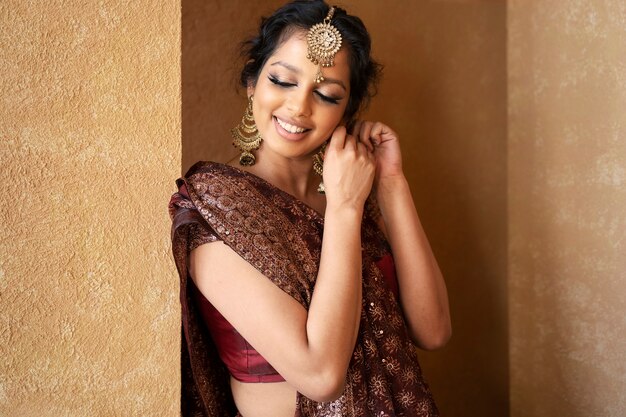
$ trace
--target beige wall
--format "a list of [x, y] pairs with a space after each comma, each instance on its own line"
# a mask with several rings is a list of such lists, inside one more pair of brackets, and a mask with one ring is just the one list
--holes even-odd
[[13, 0], [0, 2], [0, 157], [2, 192], [0, 209], [0, 416], [149, 416], [178, 415], [179, 308], [176, 277], [169, 251], [169, 223], [166, 206], [180, 164], [180, 2], [127, 1], [107, 0], [98, 2]]
[[[502, 416], [508, 414], [508, 369], [506, 275], [506, 10], [504, 2], [403, 2], [401, 7], [389, 7], [389, 2], [354, 0], [341, 2], [349, 12], [361, 17], [372, 34], [374, 54], [386, 67], [384, 79], [367, 117], [385, 121], [397, 130], [403, 142], [404, 159], [419, 211], [447, 280], [452, 306], [454, 336], [446, 350], [422, 355], [422, 364], [444, 416]], [[235, 155], [228, 130], [240, 120], [246, 103], [242, 91], [238, 97], [233, 79], [235, 50], [232, 43], [256, 28], [261, 12], [272, 10], [284, 1], [267, 1], [258, 9], [244, 7], [247, 1], [205, 2], [201, 0], [183, 0], [183, 169], [200, 159], [225, 161]]]
[[509, 123], [509, 277], [511, 369], [511, 405], [514, 417], [566, 416], [577, 417], [599, 416], [618, 417], [626, 415], [626, 86], [626, 4], [623, 0], [561, 1], [530, 2], [523, 0], [511, 0], [508, 7], [509, 43], [508, 47]]

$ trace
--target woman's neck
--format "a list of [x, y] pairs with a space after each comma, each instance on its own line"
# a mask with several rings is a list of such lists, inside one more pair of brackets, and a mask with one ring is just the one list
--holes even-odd
[[313, 171], [313, 158], [290, 159], [286, 158], [274, 158], [269, 155], [258, 153], [255, 165], [249, 166], [241, 166], [238, 161], [238, 156], [227, 163], [240, 169], [251, 173], [262, 178], [278, 188], [288, 193], [305, 202], [310, 201], [311, 197], [318, 197], [317, 189], [322, 179]]

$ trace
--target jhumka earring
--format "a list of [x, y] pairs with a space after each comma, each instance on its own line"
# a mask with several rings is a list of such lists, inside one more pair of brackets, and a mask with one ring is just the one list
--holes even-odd
[[315, 83], [321, 83], [324, 79], [322, 72], [322, 67], [330, 67], [334, 65], [334, 57], [341, 47], [342, 39], [340, 32], [331, 23], [335, 10], [334, 6], [330, 8], [324, 21], [313, 26], [309, 30], [307, 36], [308, 49], [307, 58], [316, 65], [318, 65], [318, 71], [315, 78]]
[[241, 151], [241, 154], [239, 160], [240, 165], [247, 166], [254, 165], [256, 160], [254, 154], [250, 151], [259, 149], [262, 139], [257, 129], [253, 115], [253, 108], [252, 110], [253, 99], [252, 94], [248, 99], [248, 105], [240, 123], [235, 128], [231, 129], [231, 134], [233, 138], [233, 145]]
[[[327, 141], [321, 148], [319, 152], [314, 155], [313, 160], [314, 158], [313, 166], [314, 172], [323, 178], [323, 157], [326, 149]], [[325, 194], [325, 189], [324, 184], [322, 179], [319, 185], [317, 191], [321, 194]]]

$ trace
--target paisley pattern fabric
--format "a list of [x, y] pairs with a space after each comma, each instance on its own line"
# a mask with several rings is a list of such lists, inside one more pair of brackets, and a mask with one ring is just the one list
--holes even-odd
[[[181, 404], [183, 416], [232, 416], [237, 413], [230, 390], [229, 376], [205, 327], [189, 292], [188, 259], [190, 241], [190, 225], [200, 224], [212, 231], [215, 240], [221, 240], [285, 292], [308, 309], [314, 289], [320, 257], [324, 220], [322, 216], [310, 207], [262, 179], [233, 167], [211, 162], [200, 162], [193, 166], [184, 178], [178, 180], [179, 191], [172, 196], [169, 207], [172, 222], [172, 247], [180, 278], [180, 297], [182, 309], [182, 395]], [[346, 378], [346, 389], [340, 398], [331, 402], [318, 403], [298, 393], [295, 417], [399, 416], [416, 417], [430, 417], [439, 415], [428, 387], [423, 379], [415, 347], [409, 337], [399, 305], [375, 261], [391, 251], [386, 241], [367, 210], [362, 223], [363, 269], [363, 302], [359, 334]]]

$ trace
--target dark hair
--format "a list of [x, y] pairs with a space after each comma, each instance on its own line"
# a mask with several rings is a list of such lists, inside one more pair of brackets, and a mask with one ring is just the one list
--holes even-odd
[[[246, 62], [241, 72], [240, 81], [242, 86], [246, 87], [251, 83], [255, 85], [262, 68], [273, 53], [294, 31], [300, 29], [307, 30], [315, 24], [322, 22], [327, 15], [330, 7], [322, 0], [297, 0], [289, 3], [276, 10], [270, 17], [262, 18], [258, 35], [242, 43], [241, 54]], [[359, 17], [348, 15], [344, 9], [336, 7], [331, 24], [338, 29], [342, 37], [342, 45], [346, 46], [349, 54], [350, 76], [350, 95], [344, 116], [347, 121], [351, 121], [359, 111], [366, 107], [370, 99], [376, 92], [376, 86], [382, 67], [370, 57], [371, 41], [368, 32]]]

